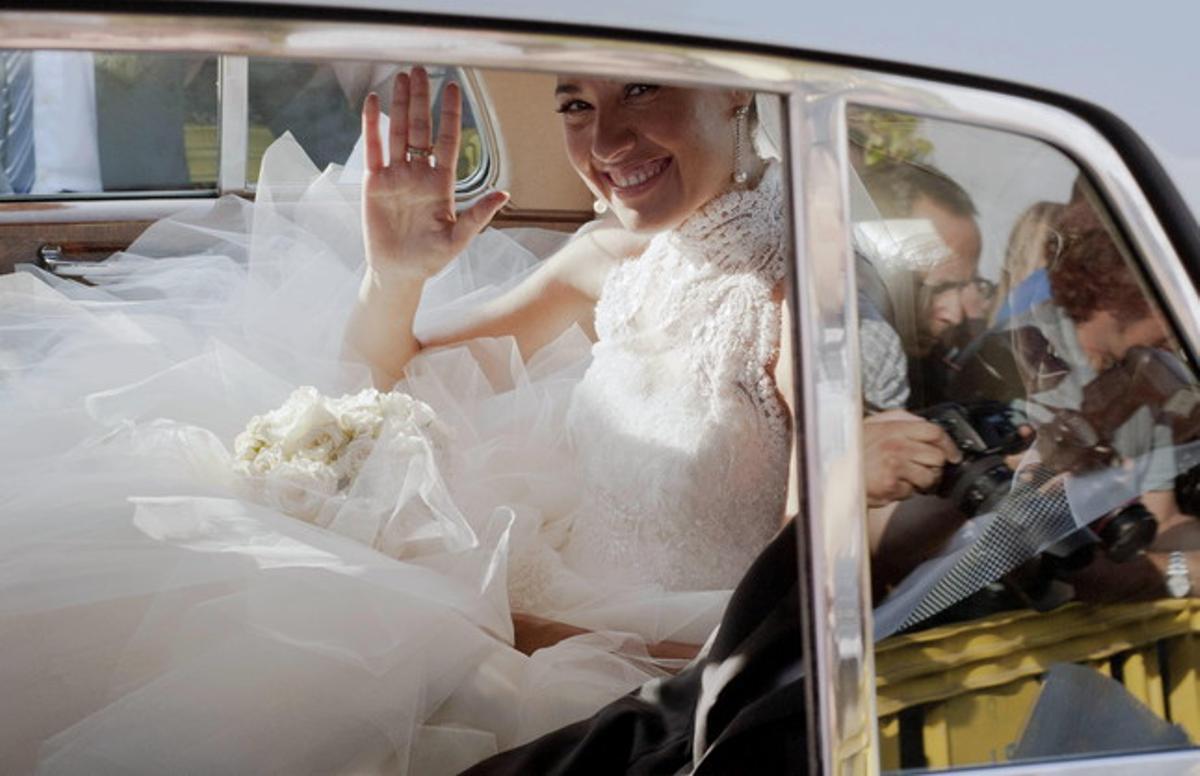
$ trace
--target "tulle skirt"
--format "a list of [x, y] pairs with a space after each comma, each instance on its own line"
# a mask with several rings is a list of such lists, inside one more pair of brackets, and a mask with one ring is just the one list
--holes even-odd
[[[381, 443], [348, 495], [327, 505], [312, 524], [254, 497], [233, 469], [233, 439], [251, 417], [276, 407], [300, 384], [334, 396], [368, 386], [367, 370], [339, 358], [344, 324], [362, 274], [357, 186], [335, 167], [320, 173], [287, 136], [267, 153], [256, 204], [230, 197], [155, 224], [132, 247], [94, 268], [86, 286], [27, 267], [0, 280], [0, 698], [0, 773], [454, 773], [484, 757], [591, 713], [604, 703], [674, 666], [649, 658], [645, 645], [661, 639], [702, 642], [718, 618], [727, 595], [597, 585], [565, 568], [556, 556], [579, 494], [563, 419], [571, 390], [589, 363], [590, 343], [579, 330], [568, 331], [526, 364], [510, 341], [499, 339], [422, 355], [400, 387], [433, 406], [451, 435], [440, 454], [392, 465]], [[418, 332], [442, 327], [458, 313], [516, 283], [564, 238], [547, 232], [487, 233], [428, 287], [418, 317]], [[509, 587], [532, 567], [551, 594], [539, 614], [593, 630], [529, 657], [514, 651]]]

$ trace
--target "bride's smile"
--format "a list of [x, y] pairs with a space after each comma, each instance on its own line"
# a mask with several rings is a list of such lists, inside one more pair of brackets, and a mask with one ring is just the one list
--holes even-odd
[[562, 115], [568, 156], [573, 167], [598, 199], [609, 205], [625, 227], [637, 232], [656, 232], [673, 228], [731, 186], [734, 170], [736, 109], [750, 100], [747, 93], [595, 79], [562, 77], [555, 91], [558, 112]]
[[626, 200], [636, 197], [651, 190], [671, 164], [671, 158], [661, 158], [642, 164], [631, 165], [620, 169], [614, 169], [603, 174], [610, 184], [614, 195]]

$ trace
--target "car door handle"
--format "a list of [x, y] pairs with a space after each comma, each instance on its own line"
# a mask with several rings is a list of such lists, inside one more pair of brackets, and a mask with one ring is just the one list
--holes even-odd
[[90, 275], [109, 274], [102, 262], [95, 260], [70, 259], [66, 257], [63, 246], [54, 244], [43, 244], [37, 250], [37, 266], [57, 276], [75, 278], [82, 278]]

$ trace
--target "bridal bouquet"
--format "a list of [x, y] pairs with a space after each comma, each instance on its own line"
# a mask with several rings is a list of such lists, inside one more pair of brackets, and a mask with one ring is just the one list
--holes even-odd
[[393, 454], [420, 455], [443, 441], [447, 433], [430, 406], [400, 391], [382, 392], [372, 389], [336, 398], [326, 397], [309, 385], [295, 390], [282, 406], [263, 415], [254, 416], [235, 440], [234, 469], [256, 487], [257, 495], [280, 510], [310, 522], [317, 522], [322, 510], [330, 500], [348, 491], [380, 439], [385, 438]]

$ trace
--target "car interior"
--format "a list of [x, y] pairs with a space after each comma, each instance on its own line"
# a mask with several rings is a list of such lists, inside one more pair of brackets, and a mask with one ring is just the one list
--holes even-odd
[[[1162, 585], [1170, 559], [1200, 547], [1199, 384], [1175, 314], [1156, 289], [1125, 223], [1086, 163], [1054, 145], [1015, 132], [849, 100], [844, 111], [848, 222], [831, 231], [854, 255], [862, 396], [847, 400], [865, 414], [926, 418], [944, 431], [962, 455], [934, 484], [895, 509], [871, 510], [866, 521], [870, 548], [878, 754], [884, 771], [932, 770], [1050, 758], [1181, 748], [1200, 740], [1200, 621], [1190, 587], [1177, 597]], [[57, 73], [65, 86], [43, 107], [37, 178], [31, 189], [0, 192], [0, 275], [29, 270], [84, 284], [104, 281], [95, 268], [128, 248], [163, 216], [204, 212], [223, 196], [255, 200], [263, 157], [293, 138], [318, 170], [362, 170], [360, 107], [368, 92], [386, 93], [403, 63], [157, 53], [35, 51], [37, 73]], [[492, 223], [543, 256], [605, 211], [570, 166], [554, 101], [555, 75], [531, 70], [431, 66], [435, 111], [451, 79], [464, 89], [464, 127], [454, 198], [465, 208], [498, 187], [512, 196]], [[1113, 719], [1070, 718], [1062, 709], [1087, 707], [1090, 694], [1112, 693]], [[83, 117], [75, 127], [45, 123], [52, 110]]]

